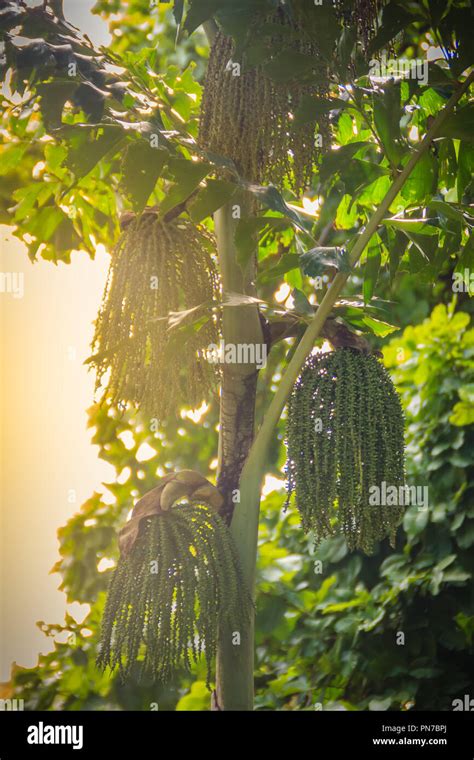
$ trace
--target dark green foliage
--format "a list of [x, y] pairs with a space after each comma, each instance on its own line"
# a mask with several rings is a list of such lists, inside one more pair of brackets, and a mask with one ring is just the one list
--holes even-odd
[[400, 401], [387, 372], [375, 357], [352, 349], [343, 348], [332, 352], [310, 356], [296, 384], [289, 403], [287, 432], [288, 450], [287, 472], [289, 498], [294, 491], [305, 531], [313, 529], [317, 545], [324, 538], [343, 531], [350, 548], [359, 548], [368, 553], [372, 552], [375, 542], [388, 535], [393, 546], [397, 527], [402, 518], [403, 508], [399, 505], [374, 505], [371, 501], [371, 488], [385, 483], [398, 488], [404, 484], [404, 424]]
[[[211, 394], [216, 385], [216, 369], [202, 353], [218, 339], [218, 327], [210, 308], [218, 295], [218, 278], [213, 251], [213, 239], [206, 231], [181, 218], [168, 223], [158, 220], [156, 215], [147, 213], [133, 222], [125, 231], [113, 253], [101, 310], [97, 320], [93, 348], [96, 353], [91, 360], [97, 368], [97, 387], [110, 369], [106, 395], [114, 403], [131, 401], [151, 415], [161, 420], [184, 403], [196, 407]], [[201, 321], [189, 326], [184, 337], [182, 331], [174, 340], [167, 321], [169, 312], [190, 309], [205, 305]]]
[[224, 521], [205, 505], [179, 504], [170, 510], [143, 520], [139, 537], [129, 554], [120, 558], [111, 582], [102, 625], [101, 643], [98, 664], [103, 668], [118, 669], [125, 680], [140, 659], [140, 674], [147, 674], [160, 681], [167, 681], [176, 670], [182, 667], [189, 669], [204, 653], [207, 665], [206, 684], [210, 683], [212, 662], [215, 657], [219, 625], [229, 623], [233, 630], [240, 632], [251, 613], [252, 602], [244, 583], [231, 535]]

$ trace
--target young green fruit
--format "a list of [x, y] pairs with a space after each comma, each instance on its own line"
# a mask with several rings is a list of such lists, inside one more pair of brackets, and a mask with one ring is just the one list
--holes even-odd
[[313, 529], [316, 544], [323, 539], [341, 532], [346, 536], [348, 546], [371, 553], [376, 542], [388, 536], [393, 546], [397, 528], [403, 516], [403, 504], [374, 504], [374, 487], [382, 488], [382, 483], [399, 488], [404, 485], [404, 418], [399, 398], [387, 371], [374, 356], [351, 348], [342, 348], [329, 353], [310, 355], [295, 385], [288, 407], [287, 437], [288, 457], [286, 468], [288, 483], [288, 503], [294, 492], [305, 532]]
[[244, 582], [231, 534], [223, 519], [206, 505], [181, 503], [164, 512], [159, 511], [142, 519], [139, 534], [131, 549], [121, 556], [111, 582], [102, 623], [101, 641], [97, 663], [100, 668], [118, 669], [123, 679], [128, 678], [133, 669], [140, 677], [146, 674], [159, 681], [167, 681], [176, 670], [183, 667], [187, 669], [203, 655], [207, 665], [207, 684], [209, 688], [220, 628], [228, 625], [236, 632], [244, 631], [254, 605]]

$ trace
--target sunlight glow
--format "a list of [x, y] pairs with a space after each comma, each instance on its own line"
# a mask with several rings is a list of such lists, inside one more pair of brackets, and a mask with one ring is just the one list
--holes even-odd
[[290, 294], [291, 290], [290, 286], [286, 283], [283, 283], [275, 294], [274, 296], [276, 301], [280, 303], [286, 300]]
[[131, 474], [131, 468], [129, 467], [124, 467], [117, 478], [117, 482], [120, 484], [125, 484], [129, 478]]
[[143, 442], [139, 447], [136, 454], [136, 461], [141, 462], [147, 461], [151, 459], [156, 456], [156, 450], [147, 443]]
[[200, 422], [201, 418], [209, 409], [210, 405], [203, 401], [200, 407], [196, 409], [192, 410], [181, 410], [181, 417], [189, 419], [196, 423]]
[[32, 170], [32, 177], [35, 179], [39, 179], [44, 171], [46, 167], [46, 165], [44, 161], [38, 161], [35, 165]]
[[115, 561], [109, 558], [103, 557], [99, 562], [97, 566], [97, 568], [98, 572], [102, 573], [109, 569], [115, 567], [116, 563]]
[[264, 483], [262, 489], [262, 495], [267, 496], [274, 491], [278, 491], [282, 490], [285, 486], [285, 481], [272, 475], [266, 475]]
[[320, 207], [320, 201], [319, 197], [311, 199], [305, 196], [304, 196], [302, 200], [302, 204], [305, 211], [315, 217]]
[[89, 613], [91, 608], [89, 604], [82, 604], [78, 602], [73, 602], [69, 604], [68, 603], [66, 608], [68, 612], [78, 624], [82, 623]]
[[125, 446], [126, 449], [129, 450], [133, 449], [135, 445], [135, 441], [132, 432], [127, 430], [118, 434], [117, 438], [119, 438]]

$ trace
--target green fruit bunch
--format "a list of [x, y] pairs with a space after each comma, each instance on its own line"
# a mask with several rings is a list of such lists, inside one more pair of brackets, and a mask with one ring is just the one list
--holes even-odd
[[[133, 221], [124, 232], [112, 254], [107, 283], [96, 325], [93, 347], [94, 354], [89, 361], [97, 368], [97, 387], [105, 386], [105, 395], [115, 404], [130, 402], [160, 420], [177, 411], [183, 403], [196, 408], [216, 390], [219, 370], [206, 359], [206, 347], [219, 341], [219, 325], [210, 307], [219, 299], [219, 282], [213, 238], [207, 231], [182, 218], [167, 222], [159, 219], [156, 214], [147, 213]], [[169, 328], [168, 314], [201, 306], [202, 323], [173, 335]]]
[[378, 359], [371, 355], [351, 348], [341, 348], [329, 353], [319, 353], [310, 356], [297, 381], [289, 401], [287, 429], [288, 460], [286, 467], [288, 486], [288, 504], [294, 493], [305, 531], [312, 530], [317, 544], [323, 539], [341, 532], [346, 536], [349, 549], [358, 548], [370, 554], [376, 542], [388, 536], [392, 545], [403, 514], [403, 500], [397, 504], [374, 503], [374, 494], [385, 485], [399, 488], [404, 486], [404, 418], [399, 398], [388, 373]]
[[167, 681], [178, 668], [188, 668], [204, 654], [207, 665], [207, 685], [210, 685], [212, 663], [215, 656], [220, 627], [230, 625], [233, 631], [241, 631], [253, 612], [253, 604], [243, 579], [232, 537], [223, 519], [206, 505], [180, 503], [166, 511], [142, 519], [139, 533], [130, 550], [122, 554], [112, 578], [102, 623], [101, 641], [97, 663], [100, 668], [117, 670], [125, 680], [133, 669], [138, 668], [139, 677], [146, 674], [159, 681]]

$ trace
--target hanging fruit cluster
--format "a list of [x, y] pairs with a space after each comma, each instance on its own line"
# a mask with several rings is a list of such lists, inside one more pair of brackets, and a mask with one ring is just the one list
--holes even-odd
[[[134, 221], [127, 227], [113, 252], [101, 309], [97, 320], [93, 346], [95, 354], [91, 359], [97, 370], [97, 388], [107, 376], [105, 395], [115, 404], [129, 402], [138, 405], [146, 413], [161, 420], [184, 404], [196, 407], [216, 389], [217, 368], [205, 359], [206, 347], [218, 341], [218, 324], [210, 308], [218, 298], [219, 286], [213, 238], [207, 231], [182, 218], [167, 222], [160, 220], [155, 214], [147, 213]], [[190, 329], [177, 340], [173, 340], [168, 323], [169, 312], [191, 309], [205, 305], [199, 330]]]
[[288, 452], [287, 472], [288, 484], [288, 501], [294, 492], [305, 531], [313, 530], [316, 543], [339, 532], [344, 532], [350, 548], [358, 548], [370, 554], [376, 542], [388, 536], [392, 544], [403, 513], [403, 505], [373, 504], [374, 487], [382, 487], [382, 483], [399, 488], [404, 486], [404, 419], [399, 397], [385, 368], [374, 356], [349, 348], [343, 348], [332, 352], [310, 355], [295, 385], [288, 407], [287, 440]]
[[[328, 83], [326, 70], [318, 59], [317, 46], [302, 34], [297, 16], [290, 24], [286, 15], [278, 13], [275, 20], [276, 29], [280, 25], [282, 30], [280, 44], [287, 40], [288, 30], [294, 29], [294, 50], [314, 57], [315, 66], [320, 72], [320, 83], [309, 85], [297, 80], [282, 84], [273, 82], [261, 65], [245, 68], [235, 76], [231, 65], [235, 50], [234, 41], [219, 31], [211, 49], [202, 102], [199, 139], [202, 146], [233, 160], [243, 179], [260, 184], [268, 181], [279, 186], [285, 178], [296, 193], [302, 192], [309, 183], [314, 165], [320, 155], [320, 149], [315, 139], [314, 124], [295, 127], [293, 123], [294, 115], [304, 95], [315, 94], [323, 95], [327, 93]], [[278, 46], [278, 32], [276, 32], [271, 44]], [[327, 133], [327, 120], [322, 118], [321, 125]]]
[[[135, 507], [132, 519], [124, 528], [120, 537], [121, 555], [111, 581], [103, 620], [98, 662], [99, 667], [117, 669], [125, 680], [135, 668], [139, 677], [146, 674], [157, 680], [167, 681], [178, 668], [188, 668], [205, 655], [208, 687], [220, 629], [228, 625], [236, 632], [244, 630], [249, 617], [253, 612], [253, 604], [243, 578], [230, 531], [215, 509], [222, 499], [216, 488], [196, 473], [185, 471], [163, 479], [162, 484], [140, 500]], [[180, 502], [172, 505], [173, 494], [188, 495], [190, 503]], [[198, 503], [194, 499], [206, 493], [211, 505]]]
[[[286, 180], [296, 194], [301, 194], [310, 183], [314, 167], [324, 149], [329, 147], [331, 142], [328, 114], [321, 113], [317, 120], [320, 142], [315, 134], [315, 122], [295, 124], [295, 115], [305, 96], [327, 98], [330, 90], [333, 53], [322, 47], [317, 24], [327, 22], [318, 15], [319, 8], [304, 0], [293, 0], [281, 5], [264, 20], [261, 33], [266, 39], [269, 51], [279, 54], [282, 50], [312, 62], [311, 70], [302, 74], [296, 71], [292, 77], [291, 67], [277, 82], [264, 62], [254, 66], [245, 52], [235, 62], [236, 46], [233, 39], [219, 30], [211, 48], [202, 101], [199, 139], [201, 146], [233, 160], [242, 177], [251, 182], [280, 185]], [[359, 0], [351, 3], [335, 0], [332, 11], [334, 24], [355, 30], [362, 45], [366, 49], [376, 29], [379, 2], [375, 0]]]

